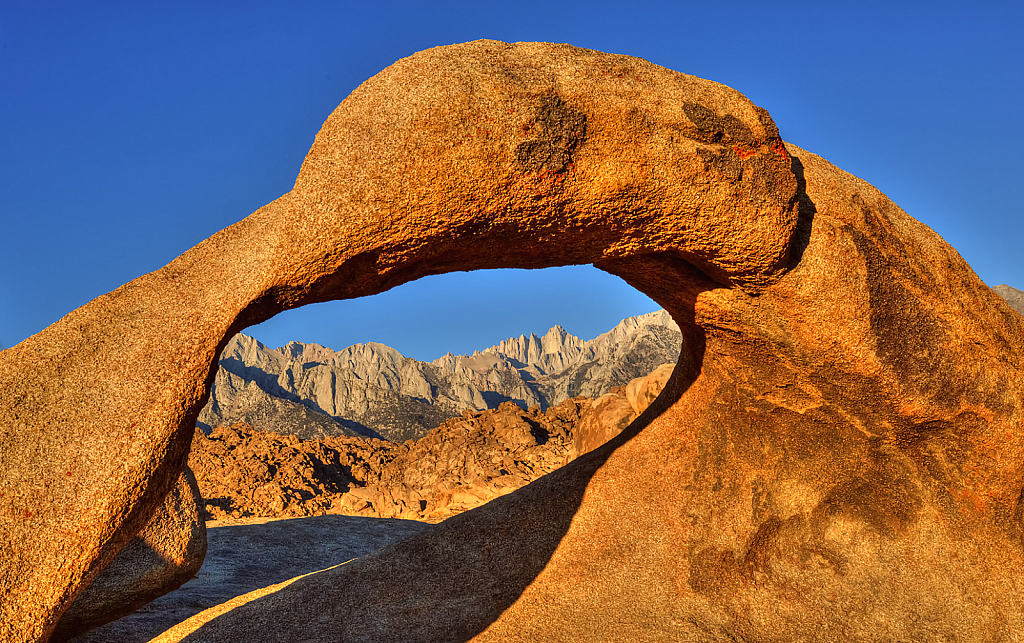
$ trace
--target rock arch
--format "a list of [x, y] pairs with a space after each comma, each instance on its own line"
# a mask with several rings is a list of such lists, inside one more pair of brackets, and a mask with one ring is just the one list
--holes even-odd
[[42, 640], [78, 589], [113, 557], [161, 501], [184, 464], [188, 441], [220, 348], [238, 330], [305, 303], [368, 295], [425, 275], [455, 270], [590, 263], [619, 275], [667, 307], [684, 330], [687, 346], [665, 394], [620, 437], [560, 472], [380, 555], [308, 579], [202, 627], [201, 637], [297, 640], [683, 640], [757, 638], [769, 630], [836, 640], [900, 639], [922, 632], [947, 631], [979, 639], [1020, 627], [1020, 584], [1009, 570], [1021, 564], [1018, 503], [1024, 483], [1019, 417], [1024, 323], [980, 282], [950, 247], [867, 184], [798, 149], [784, 146], [768, 114], [731, 89], [634, 59], [559, 45], [483, 41], [428, 50], [399, 62], [360, 86], [332, 113], [314, 142], [292, 191], [157, 270], [95, 300], [0, 356], [0, 548], [1, 632], [12, 641]]

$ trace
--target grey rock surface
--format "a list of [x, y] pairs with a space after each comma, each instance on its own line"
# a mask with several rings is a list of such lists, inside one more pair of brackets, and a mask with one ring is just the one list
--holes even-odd
[[404, 520], [328, 515], [288, 520], [258, 519], [208, 522], [208, 550], [205, 562], [196, 577], [175, 591], [158, 598], [135, 613], [74, 638], [73, 643], [142, 643], [150, 640], [171, 627], [209, 608], [251, 591], [307, 573], [320, 570], [363, 556], [430, 527], [427, 523]]
[[1023, 291], [1004, 284], [992, 287], [992, 290], [1005, 299], [1011, 308], [1024, 315], [1024, 291]]
[[510, 400], [525, 409], [538, 404], [544, 410], [574, 396], [596, 397], [647, 373], [660, 364], [677, 360], [682, 336], [668, 313], [663, 310], [621, 321], [614, 329], [586, 342], [555, 326], [542, 337], [533, 334], [512, 338], [472, 355], [446, 355], [428, 363], [406, 357], [394, 349], [379, 343], [359, 344], [337, 351], [315, 344], [292, 343], [274, 350], [241, 333], [231, 340], [222, 354], [210, 400], [198, 418], [205, 431], [217, 425], [243, 422], [256, 429], [292, 434], [307, 440], [336, 435], [377, 437], [398, 442], [418, 438], [463, 411], [493, 409]]

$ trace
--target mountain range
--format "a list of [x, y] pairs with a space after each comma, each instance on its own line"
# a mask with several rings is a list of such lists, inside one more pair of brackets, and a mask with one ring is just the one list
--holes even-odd
[[524, 410], [537, 405], [542, 411], [574, 396], [598, 397], [679, 357], [682, 335], [665, 310], [625, 319], [609, 331], [587, 342], [556, 326], [540, 337], [535, 334], [516, 336], [471, 355], [445, 355], [428, 363], [410, 358], [380, 343], [357, 344], [338, 351], [320, 345], [292, 342], [275, 350], [242, 333], [233, 338], [223, 351], [208, 403], [199, 415], [199, 426], [207, 432], [215, 426], [243, 422], [259, 430], [295, 435], [303, 439], [342, 435], [380, 438], [396, 442], [417, 439], [446, 420], [468, 411], [482, 411], [512, 400]]
[[[209, 401], [199, 416], [199, 427], [207, 432], [219, 425], [245, 423], [257, 430], [296, 435], [304, 439], [332, 436], [371, 437], [397, 442], [419, 438], [446, 420], [464, 412], [497, 408], [502, 402], [513, 401], [525, 410], [539, 404], [541, 412], [574, 396], [598, 397], [679, 357], [682, 336], [668, 313], [663, 310], [623, 320], [611, 330], [587, 342], [556, 326], [543, 335], [521, 335], [469, 355], [447, 354], [428, 363], [403, 356], [399, 351], [380, 343], [357, 344], [338, 351], [313, 343], [292, 342], [275, 350], [242, 333], [233, 338], [223, 351]], [[1002, 284], [992, 289], [1024, 315], [1024, 291]]]

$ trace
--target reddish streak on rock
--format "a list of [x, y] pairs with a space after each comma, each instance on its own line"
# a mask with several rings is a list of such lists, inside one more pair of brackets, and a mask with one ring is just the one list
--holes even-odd
[[772, 144], [771, 149], [780, 155], [784, 160], [789, 160], [789, 155], [784, 145], [781, 140], [777, 140]]
[[748, 150], [743, 149], [738, 146], [733, 146], [732, 148], [741, 159], [744, 160], [753, 156], [756, 154], [756, 151]]

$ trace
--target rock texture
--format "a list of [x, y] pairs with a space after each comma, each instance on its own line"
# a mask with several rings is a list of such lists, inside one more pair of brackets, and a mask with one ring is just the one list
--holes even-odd
[[359, 641], [440, 640], [820, 641], [1013, 640], [1024, 628], [1020, 497], [1024, 482], [1024, 435], [1020, 430], [1024, 320], [976, 277], [955, 251], [865, 183], [798, 148], [788, 147], [805, 191], [791, 270], [757, 295], [702, 282], [673, 256], [659, 255], [602, 264], [654, 295], [681, 319], [687, 348], [662, 396], [621, 435], [550, 475], [373, 556], [305, 578], [231, 610], [187, 635], [163, 641], [240, 641], [261, 630], [266, 640]]
[[[64, 640], [130, 613], [156, 597], [175, 589], [198, 573], [207, 544], [202, 518], [214, 518], [213, 526], [244, 522], [252, 528], [231, 532], [249, 534], [264, 544], [260, 552], [246, 544], [243, 552], [220, 551], [208, 562], [215, 571], [190, 584], [188, 591], [148, 606], [141, 614], [74, 640], [78, 643], [93, 641], [145, 641], [201, 611], [253, 590], [341, 562], [324, 554], [338, 551], [339, 542], [361, 541], [365, 524], [381, 529], [393, 523], [330, 522], [332, 533], [324, 534], [321, 523], [276, 523], [261, 530], [259, 521], [340, 514], [372, 520], [395, 518], [435, 523], [507, 494], [564, 465], [580, 453], [580, 443], [588, 452], [618, 434], [658, 396], [674, 367], [665, 363], [648, 376], [637, 378], [596, 400], [582, 397], [567, 400], [542, 412], [538, 405], [527, 411], [508, 401], [495, 410], [465, 411], [461, 418], [449, 420], [420, 439], [400, 444], [368, 438], [334, 437], [304, 440], [293, 435], [254, 430], [245, 424], [215, 427], [209, 436], [197, 429], [185, 474], [148, 525], [86, 589], [62, 618], [52, 640]], [[223, 578], [223, 568], [237, 558], [246, 560], [247, 577]], [[287, 553], [266, 545], [279, 533], [290, 542]], [[307, 530], [313, 529], [319, 544], [308, 550]], [[371, 539], [371, 549], [353, 549], [362, 555], [380, 547]], [[397, 533], [408, 536], [416, 531], [411, 524]], [[623, 413], [608, 414], [609, 401]], [[204, 517], [198, 503], [205, 503]]]
[[574, 434], [573, 444], [567, 460], [572, 460], [601, 446], [619, 434], [645, 411], [661, 393], [671, 376], [674, 364], [664, 364], [646, 376], [632, 380], [624, 387], [619, 387], [600, 397], [590, 401], [590, 405], [584, 407], [579, 425]]
[[1024, 319], [981, 282], [951, 247], [869, 185], [798, 148], [784, 146], [770, 117], [734, 90], [634, 59], [556, 45], [484, 41], [430, 50], [400, 61], [355, 90], [328, 119], [313, 145], [292, 191], [167, 265], [69, 314], [41, 333], [0, 354], [0, 639], [43, 640], [76, 594], [142, 528], [181, 472], [219, 352], [237, 332], [286, 308], [323, 300], [367, 295], [425, 275], [455, 270], [590, 263], [622, 277], [666, 307], [685, 337], [679, 363], [660, 397], [619, 436], [544, 478], [350, 564], [307, 576], [222, 614], [181, 641], [606, 641], [818, 641], [1010, 640], [1024, 629], [1021, 526], [1024, 453], [1021, 407]]
[[176, 589], [195, 575], [203, 563], [207, 548], [206, 528], [201, 512], [202, 500], [195, 478], [190, 470], [186, 468], [165, 501], [143, 529], [85, 589], [63, 615], [56, 627], [52, 640], [63, 641], [103, 624], [118, 619], [160, 596]]
[[1024, 291], [1012, 287], [1004, 284], [995, 286], [991, 289], [1005, 299], [1010, 306], [1019, 313], [1024, 314]]
[[539, 404], [542, 411], [572, 396], [598, 396], [678, 357], [681, 333], [664, 310], [624, 320], [610, 331], [586, 342], [556, 326], [542, 337], [522, 335], [468, 356], [448, 354], [430, 363], [407, 358], [388, 346], [374, 343], [355, 345], [338, 352], [318, 345], [293, 342], [282, 348], [270, 349], [242, 333], [231, 340], [221, 356], [210, 400], [198, 418], [205, 429], [224, 424], [244, 423], [256, 429], [312, 438], [340, 435], [377, 437], [399, 442], [420, 437], [446, 419], [458, 416], [464, 409], [484, 410], [512, 400], [524, 408]]
[[303, 441], [293, 436], [255, 431], [246, 425], [218, 426], [208, 436], [197, 430], [189, 463], [197, 473], [209, 514], [214, 518], [259, 516], [292, 517], [331, 514], [421, 520], [436, 522], [510, 492], [563, 465], [568, 459], [582, 404], [590, 400], [570, 399], [542, 413], [537, 406], [525, 412], [509, 401], [496, 410], [467, 411], [462, 418], [449, 420], [420, 439], [400, 444], [365, 438], [332, 437]]

